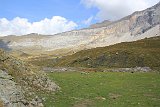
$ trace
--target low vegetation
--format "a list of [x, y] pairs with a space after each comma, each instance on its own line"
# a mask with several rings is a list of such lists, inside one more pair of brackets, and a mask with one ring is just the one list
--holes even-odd
[[109, 68], [119, 68], [134, 67], [138, 66], [139, 67], [145, 67], [145, 66], [153, 68], [159, 68], [160, 66], [160, 37], [155, 37], [151, 38], [147, 38], [142, 40], [131, 42], [127, 42], [116, 44], [111, 46], [95, 48], [96, 49], [83, 50], [72, 55], [67, 56], [60, 59], [54, 66], [62, 66], [81, 67], [88, 67], [95, 68], [99, 67], [104, 68], [102, 67]]
[[109, 72], [92, 72], [88, 73], [78, 72], [56, 72], [52, 73], [49, 73], [50, 78], [58, 84], [61, 88], [61, 90], [54, 95], [52, 96], [48, 96], [48, 98], [45, 103], [46, 107], [52, 107], [52, 105], [55, 105], [55, 107], [107, 107], [105, 106], [112, 107], [159, 107], [160, 105], [160, 74], [158, 73], [131, 73]]

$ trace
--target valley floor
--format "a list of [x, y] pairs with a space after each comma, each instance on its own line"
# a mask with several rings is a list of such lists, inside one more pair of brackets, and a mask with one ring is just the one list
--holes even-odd
[[125, 72], [92, 72], [88, 73], [76, 72], [55, 72], [51, 73], [48, 73], [48, 74], [52, 80], [56, 82], [61, 88], [61, 90], [55, 94], [54, 95], [50, 94], [47, 99], [45, 103], [46, 107], [52, 107], [53, 105], [56, 107], [159, 107], [160, 105], [160, 74], [157, 72], [146, 72], [148, 73], [138, 72], [133, 73]]

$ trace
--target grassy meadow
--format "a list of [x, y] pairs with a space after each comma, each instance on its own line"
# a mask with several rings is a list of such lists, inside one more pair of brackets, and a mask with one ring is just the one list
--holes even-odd
[[61, 88], [61, 90], [53, 95], [52, 94], [48, 95], [44, 105], [47, 107], [53, 107], [53, 105], [56, 107], [159, 107], [160, 105], [160, 74], [155, 72], [145, 73], [139, 73], [141, 72], [134, 73], [124, 72], [126, 73], [118, 72], [93, 72], [89, 73], [73, 72], [53, 72], [55, 73], [50, 73], [48, 74], [52, 80], [56, 82]]

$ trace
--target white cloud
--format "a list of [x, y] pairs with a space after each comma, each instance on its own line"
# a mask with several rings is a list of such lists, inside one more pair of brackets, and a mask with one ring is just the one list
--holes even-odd
[[71, 21], [69, 21], [63, 17], [59, 16], [55, 16], [50, 19], [46, 18], [45, 19], [38, 22], [35, 22], [31, 23], [25, 18], [23, 18], [17, 17], [12, 20], [8, 20], [5, 18], [1, 18], [0, 21], [0, 36], [13, 35], [22, 35], [32, 33], [47, 34], [45, 35], [50, 34], [54, 34], [66, 31], [72, 30], [76, 28], [77, 26], [77, 24], [75, 22]]
[[81, 22], [86, 25], [90, 25], [93, 19], [93, 16], [92, 16], [87, 19], [83, 21]]
[[159, 2], [159, 0], [81, 0], [81, 4], [82, 3], [88, 8], [93, 8], [93, 7], [98, 9], [100, 11], [97, 14], [97, 19], [102, 20], [107, 20], [105, 19], [112, 20], [116, 20], [121, 18], [134, 12], [135, 11], [139, 11], [147, 8]]

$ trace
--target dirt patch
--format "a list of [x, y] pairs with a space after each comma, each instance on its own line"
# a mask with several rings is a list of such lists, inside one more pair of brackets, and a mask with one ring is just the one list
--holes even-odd
[[160, 99], [158, 98], [156, 98], [156, 96], [152, 94], [146, 93], [148, 94], [144, 94], [145, 97], [149, 97], [151, 100], [156, 101], [160, 101]]
[[156, 98], [151, 98], [151, 100], [156, 101], [160, 101], [160, 99]]
[[112, 99], [116, 99], [122, 96], [119, 94], [113, 93], [109, 93], [109, 98]]
[[93, 101], [88, 99], [84, 100], [81, 101], [76, 103], [73, 107], [91, 107], [93, 105]]
[[151, 94], [146, 93], [145, 95], [144, 93], [144, 96], [149, 97], [155, 97], [153, 96], [155, 95]]
[[0, 99], [0, 107], [4, 107], [3, 104], [3, 103]]

